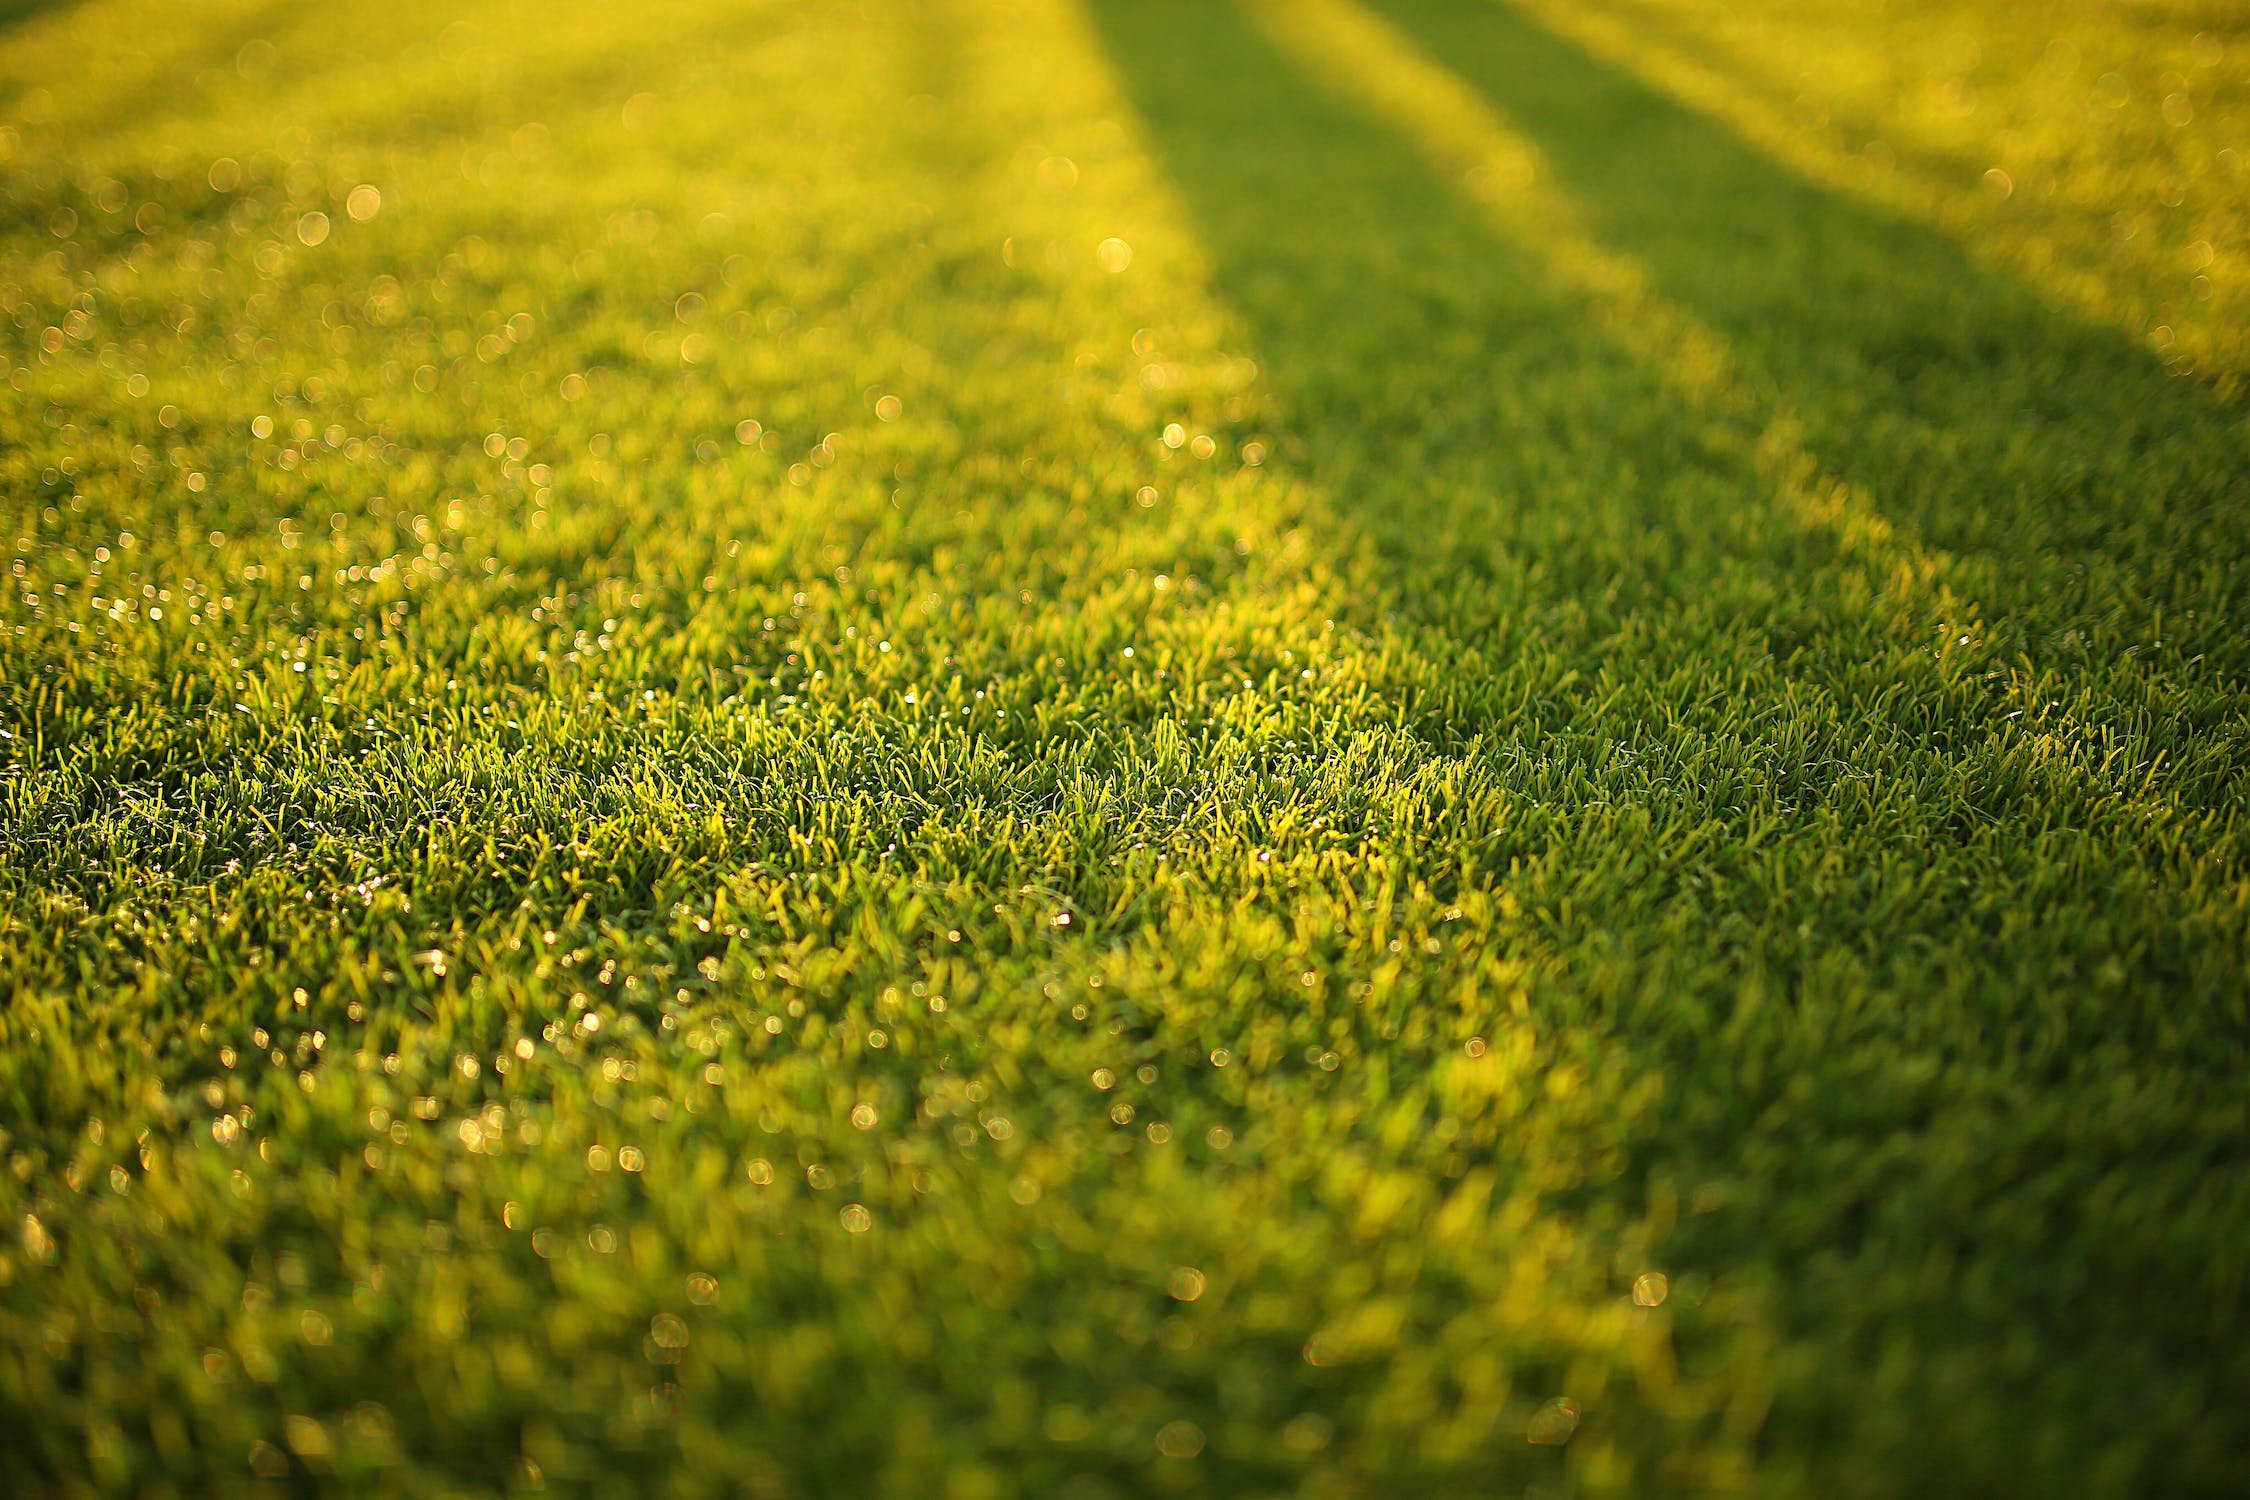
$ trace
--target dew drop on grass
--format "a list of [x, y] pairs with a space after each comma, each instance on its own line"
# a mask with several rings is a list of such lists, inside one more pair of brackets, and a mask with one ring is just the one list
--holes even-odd
[[1052, 192], [1065, 191], [1076, 184], [1079, 178], [1079, 168], [1068, 158], [1057, 155], [1045, 157], [1038, 166], [1036, 175], [1040, 188]]
[[1526, 1436], [1529, 1443], [1541, 1446], [1562, 1446], [1569, 1441], [1579, 1423], [1581, 1411], [1577, 1403], [1566, 1397], [1557, 1397], [1543, 1404], [1532, 1416], [1527, 1425]]

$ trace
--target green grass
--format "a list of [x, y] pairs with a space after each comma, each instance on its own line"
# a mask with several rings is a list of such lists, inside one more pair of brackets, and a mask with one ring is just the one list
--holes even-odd
[[737, 1496], [2176, 1495], [2228, 1492], [2250, 1465], [2250, 991], [2250, 420], [2249, 32], [2221, 6], [1536, 0], [1020, 0], [335, 7], [89, 0], [0, 12], [0, 504], [12, 543], [0, 652], [0, 1460], [25, 1493]]

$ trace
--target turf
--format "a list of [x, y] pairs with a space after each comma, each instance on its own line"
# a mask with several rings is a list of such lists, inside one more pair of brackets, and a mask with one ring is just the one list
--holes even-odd
[[2250, 1472], [2250, 998], [2249, 706], [2250, 31], [2220, 5], [1632, 0], [969, 0], [336, 6], [94, 0], [0, 11], [0, 493], [13, 567], [0, 636], [0, 1462], [33, 1495], [1491, 1496], [2223, 1494]]

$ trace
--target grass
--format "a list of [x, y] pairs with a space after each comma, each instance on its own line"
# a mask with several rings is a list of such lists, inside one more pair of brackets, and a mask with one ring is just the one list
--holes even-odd
[[2218, 1494], [2248, 1465], [2249, 901], [2246, 32], [2208, 5], [1526, 3], [1097, 0], [318, 7], [90, 0], [0, 13], [0, 467], [14, 578], [0, 615], [0, 1456], [33, 1494], [1228, 1496]]

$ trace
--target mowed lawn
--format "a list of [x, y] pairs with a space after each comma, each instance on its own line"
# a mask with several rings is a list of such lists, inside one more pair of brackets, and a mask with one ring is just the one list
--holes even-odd
[[0, 1489], [27, 1496], [497, 1495], [853, 1497], [2182, 1496], [2230, 1492], [2250, 1463], [2250, 16], [2189, 0], [1736, 0], [641, 0], [641, 4], [16, 0], [0, 16], [0, 930]]

